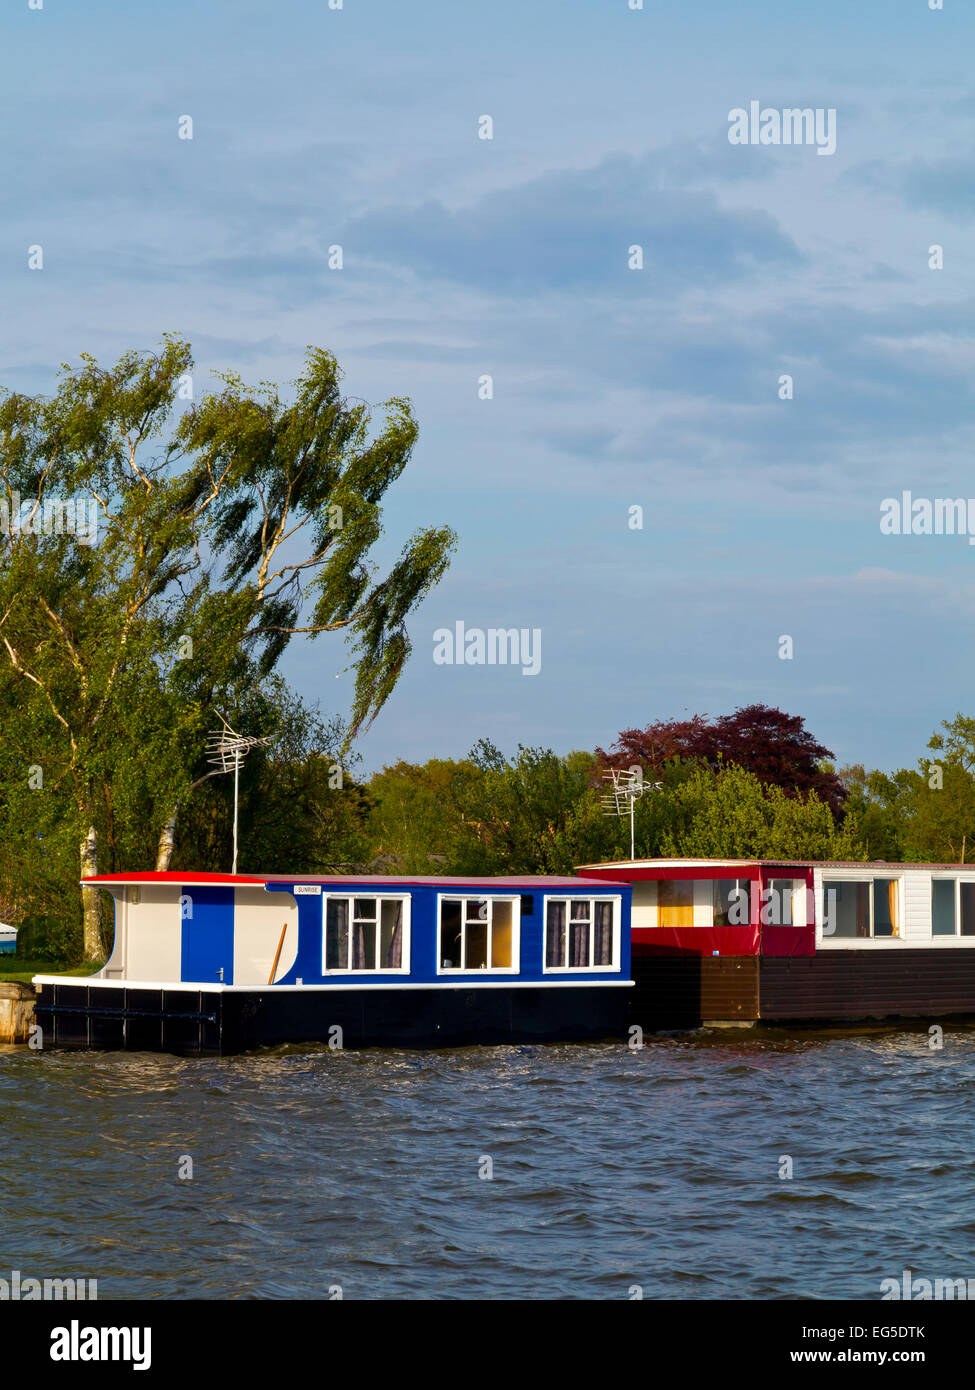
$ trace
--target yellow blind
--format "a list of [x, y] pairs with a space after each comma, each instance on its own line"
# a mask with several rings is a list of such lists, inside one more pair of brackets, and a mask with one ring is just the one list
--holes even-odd
[[658, 903], [658, 927], [663, 928], [693, 927], [693, 880], [662, 880], [657, 883]]

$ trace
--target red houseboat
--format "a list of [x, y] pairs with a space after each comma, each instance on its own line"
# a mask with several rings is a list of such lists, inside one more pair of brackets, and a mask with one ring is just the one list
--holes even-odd
[[580, 876], [631, 884], [632, 1020], [648, 1031], [711, 1024], [791, 1023], [975, 1015], [975, 865], [751, 860], [657, 859], [579, 866]]

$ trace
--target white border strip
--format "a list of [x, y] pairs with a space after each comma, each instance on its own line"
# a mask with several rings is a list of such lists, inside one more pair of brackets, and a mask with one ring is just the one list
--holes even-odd
[[957, 950], [975, 949], [975, 937], [962, 938], [946, 936], [932, 937], [900, 938], [882, 937], [844, 937], [824, 936], [816, 941], [816, 953], [838, 950], [857, 950], [874, 952], [912, 950], [928, 953], [944, 949], [948, 951]]
[[291, 985], [230, 985], [211, 982], [108, 980], [95, 977], [75, 977], [63, 975], [36, 975], [31, 982], [36, 985], [53, 985], [86, 986], [111, 989], [148, 989], [172, 992], [199, 992], [210, 993], [237, 992], [263, 993], [396, 990], [401, 991], [425, 991], [443, 989], [506, 989], [531, 988], [632, 987], [636, 981], [600, 977], [585, 979], [479, 981], [467, 975], [463, 980], [433, 981], [422, 983], [403, 983], [393, 980], [383, 983], [334, 983]]

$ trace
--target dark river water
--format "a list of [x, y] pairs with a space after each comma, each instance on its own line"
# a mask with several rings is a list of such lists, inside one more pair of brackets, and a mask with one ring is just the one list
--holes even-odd
[[1, 1207], [0, 1276], [97, 1278], [99, 1298], [284, 1297], [406, 1298], [627, 1299], [639, 1285], [645, 1298], [880, 1298], [880, 1281], [908, 1269], [924, 1277], [975, 1277], [975, 1030], [946, 1026], [942, 1050], [929, 1049], [926, 1025], [896, 1030], [651, 1037], [641, 1052], [614, 1045], [345, 1053], [295, 1048], [220, 1060], [185, 1060], [155, 1055], [59, 1053], [0, 1047]]

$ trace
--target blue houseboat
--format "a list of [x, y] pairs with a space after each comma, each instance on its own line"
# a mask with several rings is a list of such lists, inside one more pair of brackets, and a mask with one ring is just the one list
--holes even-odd
[[628, 1019], [631, 885], [609, 879], [544, 877], [472, 878], [239, 875], [150, 872], [93, 877], [84, 881], [107, 891], [114, 900], [115, 934], [111, 958], [93, 977], [36, 976], [36, 1018], [48, 1046], [223, 1054], [271, 1044], [321, 1041], [336, 1047], [461, 1045], [625, 1037]]

